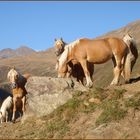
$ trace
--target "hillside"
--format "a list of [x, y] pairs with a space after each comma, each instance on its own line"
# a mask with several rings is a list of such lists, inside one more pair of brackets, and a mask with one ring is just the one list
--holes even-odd
[[0, 58], [8, 58], [20, 56], [25, 56], [36, 52], [32, 49], [26, 46], [22, 46], [18, 48], [14, 50], [14, 49], [7, 48], [0, 50]]
[[[45, 81], [45, 79], [50, 79], [46, 77], [35, 77], [29, 80], [28, 84], [27, 89], [29, 91], [28, 101], [28, 105], [31, 105], [32, 108], [34, 108], [34, 114], [30, 116], [30, 112], [27, 112], [21, 121], [17, 120], [15, 124], [9, 123], [5, 123], [1, 124], [0, 131], [0, 138], [25, 139], [63, 139], [114, 139], [139, 139], [140, 127], [140, 82], [135, 83], [121, 86], [117, 86], [106, 88], [94, 87], [94, 88], [83, 91], [76, 87], [73, 89], [67, 85], [64, 79], [60, 82], [60, 78], [56, 79], [52, 77], [50, 82]], [[40, 114], [47, 110], [50, 112], [50, 108], [55, 108], [53, 112], [49, 113], [49, 115], [42, 115]], [[56, 103], [60, 105], [60, 102], [64, 104], [56, 107]], [[34, 85], [35, 84], [34, 88], [30, 85]], [[29, 99], [29, 96], [33, 97]], [[35, 78], [38, 82], [36, 83]], [[66, 104], [64, 102], [67, 100]], [[72, 94], [72, 97], [69, 96]]]
[[[95, 70], [93, 78], [94, 84], [93, 88], [89, 89], [75, 82], [69, 81], [71, 79], [57, 78], [57, 73], [55, 69], [56, 57], [54, 53], [54, 48], [49, 48], [48, 50], [39, 52], [35, 52], [29, 55], [25, 56], [19, 56], [2, 59], [1, 57], [0, 61], [0, 94], [9, 94], [9, 86], [7, 82], [6, 76], [9, 69], [14, 66], [22, 73], [30, 72], [32, 76], [28, 81], [26, 85], [27, 90], [29, 94], [28, 95], [27, 111], [24, 117], [19, 121], [19, 118], [16, 123], [5, 123], [1, 124], [0, 129], [0, 138], [8, 138], [17, 139], [21, 138], [32, 139], [42, 139], [46, 138], [63, 139], [61, 138], [70, 139], [114, 139], [112, 138], [121, 139], [140, 139], [140, 80], [140, 60], [140, 56], [137, 61], [131, 76], [131, 83], [129, 84], [121, 85], [124, 81], [122, 80], [120, 81], [120, 86], [109, 86], [110, 83], [113, 77], [112, 67], [113, 67], [111, 60], [104, 64], [99, 65], [95, 65]], [[123, 35], [129, 31], [136, 40], [137, 46], [140, 52], [140, 19], [127, 25], [117, 30], [112, 31], [104, 35], [99, 37], [100, 38], [108, 36], [117, 36], [121, 38]]]

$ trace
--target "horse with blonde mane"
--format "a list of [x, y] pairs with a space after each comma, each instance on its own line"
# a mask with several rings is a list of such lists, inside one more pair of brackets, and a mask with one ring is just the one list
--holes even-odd
[[122, 74], [123, 78], [124, 76], [126, 80], [126, 83], [129, 83], [130, 81], [130, 75], [132, 71], [138, 57], [138, 52], [136, 43], [134, 39], [130, 33], [128, 33], [124, 35], [123, 40], [127, 45], [129, 49], [127, 50], [129, 51], [125, 61], [128, 63], [125, 63], [124, 68]]
[[[88, 69], [88, 63], [97, 64], [101, 64], [106, 62], [111, 59], [112, 59], [114, 66], [114, 77], [111, 83], [111, 85], [117, 85], [119, 81], [121, 73], [122, 73], [123, 70], [123, 74], [122, 74], [124, 77], [126, 82], [128, 82], [130, 78], [130, 69], [132, 68], [131, 61], [133, 61], [129, 58], [133, 55], [134, 58], [137, 59], [135, 55], [130, 48], [130, 45], [128, 44], [122, 39], [115, 37], [107, 37], [109, 38], [99, 39], [92, 39], [84, 38], [78, 39], [75, 41], [65, 46], [64, 51], [60, 57], [58, 61], [58, 77], [63, 77], [64, 73], [66, 73], [66, 69], [65, 68], [69, 61], [77, 61], [75, 62], [80, 63], [83, 69], [86, 79], [87, 83], [86, 86], [91, 87], [93, 84], [91, 78], [90, 73]], [[131, 43], [133, 41], [129, 38], [125, 39], [127, 40], [130, 40]]]
[[[64, 74], [63, 77], [71, 77], [71, 76], [77, 79], [77, 81], [82, 83], [83, 85], [84, 81], [85, 75], [83, 70], [79, 62], [78, 64], [76, 61], [72, 61], [68, 62], [68, 65], [64, 65], [67, 67], [63, 68], [66, 73], [62, 73]], [[67, 44], [67, 43], [64, 42], [62, 38], [58, 39], [55, 39], [54, 47], [55, 49], [55, 53], [57, 57], [56, 70], [58, 69], [58, 61], [61, 55], [64, 51], [64, 49]], [[93, 72], [94, 70], [93, 65], [92, 63], [88, 63], [88, 70], [90, 71], [90, 75], [92, 78]]]
[[[21, 108], [23, 115], [25, 112], [26, 96], [27, 92], [25, 88], [25, 83], [26, 85], [27, 79], [31, 76], [28, 74], [22, 75], [18, 72], [14, 69], [16, 68], [13, 68], [8, 72], [7, 77], [11, 84], [12, 91], [13, 97], [13, 110], [12, 121], [15, 122], [15, 114], [17, 110], [18, 106], [18, 105], [22, 103], [22, 109]], [[20, 101], [21, 103], [19, 103]]]

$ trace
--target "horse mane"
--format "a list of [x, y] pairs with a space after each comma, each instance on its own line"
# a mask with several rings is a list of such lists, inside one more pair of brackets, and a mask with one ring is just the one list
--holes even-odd
[[71, 53], [72, 50], [76, 45], [77, 44], [79, 43], [79, 40], [77, 40], [69, 44], [65, 45], [64, 50], [64, 51], [61, 55], [59, 59], [59, 66], [61, 66], [66, 62], [68, 58], [68, 54]]
[[65, 49], [69, 49], [70, 53], [72, 49], [79, 43], [80, 39], [78, 39], [70, 43], [65, 46]]
[[123, 37], [123, 41], [127, 44], [128, 48], [132, 43], [135, 47], [136, 46], [136, 42], [134, 38], [130, 35], [128, 33]]

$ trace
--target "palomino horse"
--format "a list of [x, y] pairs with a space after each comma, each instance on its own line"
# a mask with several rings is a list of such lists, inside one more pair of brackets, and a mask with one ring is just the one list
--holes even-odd
[[[128, 63], [125, 63], [123, 72], [122, 73], [123, 77], [127, 77], [129, 79], [126, 79], [126, 82], [129, 82], [130, 78], [130, 75], [135, 64], [138, 57], [138, 52], [136, 43], [133, 37], [128, 33], [125, 35], [124, 34], [123, 40], [127, 45], [130, 49], [129, 50], [128, 49], [129, 53], [126, 58], [126, 60]], [[127, 65], [129, 64], [130, 66]]]
[[[12, 91], [13, 97], [13, 113], [12, 120], [14, 123], [15, 119], [15, 114], [17, 110], [18, 106], [18, 105], [22, 103], [22, 109], [23, 115], [25, 112], [26, 96], [27, 92], [25, 88], [25, 84], [26, 84], [28, 77], [29, 79], [29, 74], [26, 74], [22, 76], [20, 73], [15, 70], [15, 68], [13, 68], [8, 72], [7, 77], [11, 84]], [[20, 101], [21, 103], [19, 103]]]
[[[72, 76], [77, 78], [77, 81], [81, 82], [82, 84], [85, 76], [85, 75], [83, 70], [79, 62], [78, 64], [76, 61], [71, 61], [67, 63], [69, 64], [64, 66], [67, 66], [64, 68], [64, 72], [65, 71], [67, 72], [62, 74], [64, 74], [63, 77], [65, 76], [68, 77]], [[64, 51], [64, 49], [67, 44], [67, 43], [64, 42], [62, 38], [60, 39], [55, 39], [55, 45], [54, 43], [55, 53], [57, 57], [57, 59], [56, 70], [58, 67], [58, 62], [59, 58]], [[88, 63], [88, 70], [90, 71], [90, 75], [92, 78], [93, 72], [94, 70], [93, 65], [92, 63]]]
[[[119, 81], [120, 75], [125, 65], [124, 73], [129, 73], [130, 73], [129, 69], [131, 69], [130, 58], [129, 59], [131, 51], [130, 46], [125, 43], [122, 39], [114, 37], [107, 37], [109, 38], [99, 39], [91, 39], [85, 38], [79, 39], [65, 46], [64, 51], [60, 57], [58, 61], [58, 77], [63, 77], [63, 76], [66, 71], [66, 69], [64, 69], [69, 61], [76, 61], [80, 63], [84, 71], [86, 77], [87, 85], [85, 86], [91, 87], [93, 83], [92, 82], [89, 71], [87, 65], [89, 62], [95, 64], [101, 64], [106, 62], [111, 59], [112, 59], [114, 66], [114, 77], [111, 83], [111, 85], [117, 85]], [[129, 81], [130, 77], [125, 77], [130, 75], [126, 74], [124, 74], [124, 77], [126, 81]]]

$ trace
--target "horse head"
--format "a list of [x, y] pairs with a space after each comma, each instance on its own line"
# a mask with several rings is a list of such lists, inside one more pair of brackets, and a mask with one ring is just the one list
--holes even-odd
[[64, 78], [66, 75], [68, 71], [68, 65], [66, 64], [64, 64], [60, 66], [60, 64], [59, 60], [57, 60], [56, 69], [58, 72], [58, 78]]
[[66, 44], [63, 40], [62, 38], [58, 39], [55, 39], [54, 47], [55, 49], [55, 53], [57, 57], [58, 55], [59, 57], [60, 53], [61, 55], [64, 50], [64, 48]]
[[7, 77], [11, 84], [11, 86], [13, 89], [17, 87], [18, 83], [18, 78], [19, 80], [20, 74], [14, 69], [16, 68], [12, 68], [12, 70], [11, 68], [7, 75]]

